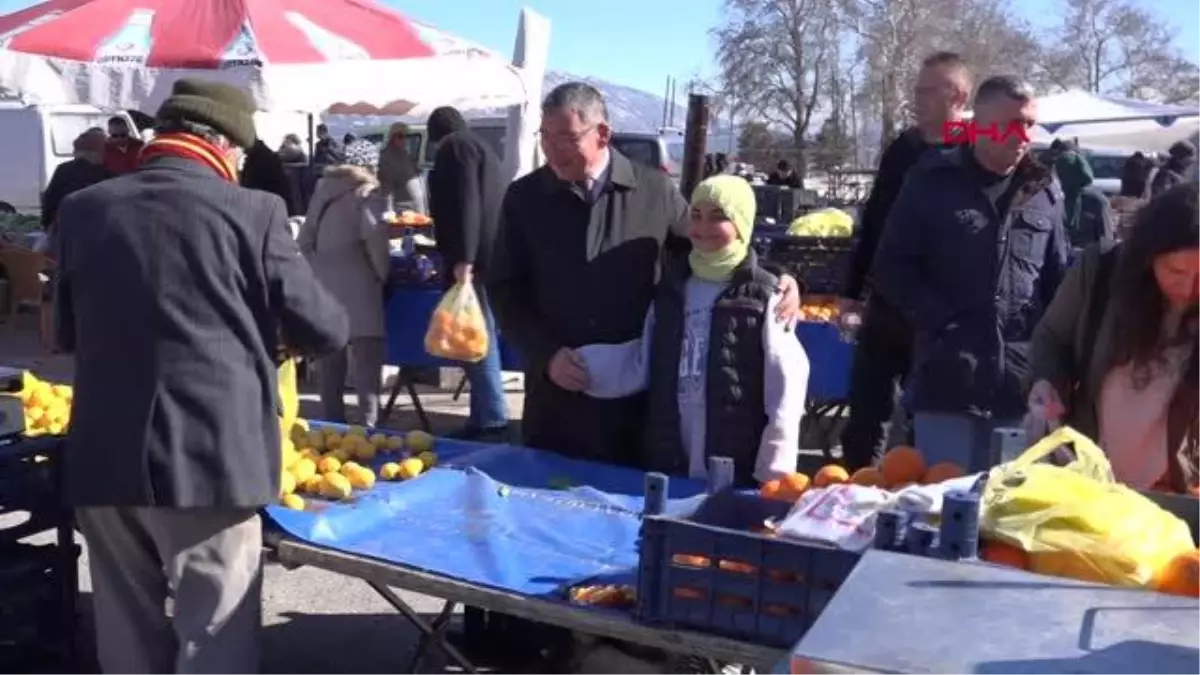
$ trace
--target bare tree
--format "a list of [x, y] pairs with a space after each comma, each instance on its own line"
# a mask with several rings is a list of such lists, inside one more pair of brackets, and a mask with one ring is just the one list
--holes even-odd
[[823, 74], [830, 65], [830, 46], [837, 39], [835, 14], [828, 0], [723, 0], [724, 24], [713, 31], [717, 47], [717, 58], [724, 82], [740, 82], [748, 84], [738, 96], [740, 102], [764, 121], [787, 132], [791, 138], [797, 171], [802, 174], [805, 170], [804, 154], [805, 140], [824, 85]]
[[1087, 91], [1176, 102], [1191, 101], [1197, 96], [1200, 67], [1188, 60], [1173, 45], [1174, 29], [1145, 9], [1127, 0], [1065, 0], [1061, 26], [1047, 37], [1047, 42], [1056, 46], [1048, 50], [1046, 63], [1049, 76], [1061, 88], [1080, 88]]

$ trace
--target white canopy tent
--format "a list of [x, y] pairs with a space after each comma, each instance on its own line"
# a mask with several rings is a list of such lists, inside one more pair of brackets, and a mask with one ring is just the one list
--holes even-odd
[[1049, 142], [1056, 138], [1077, 139], [1082, 145], [1115, 150], [1164, 152], [1175, 141], [1191, 139], [1200, 129], [1200, 108], [1160, 104], [1117, 97], [1096, 95], [1078, 89], [1043, 97], [1038, 100], [1038, 124], [1032, 137], [1035, 142]]

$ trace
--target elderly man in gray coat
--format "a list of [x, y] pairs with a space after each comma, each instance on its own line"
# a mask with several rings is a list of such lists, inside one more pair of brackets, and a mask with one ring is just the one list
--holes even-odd
[[58, 347], [75, 354], [75, 395], [65, 457], [66, 491], [89, 549], [99, 660], [104, 672], [141, 673], [253, 672], [259, 668], [262, 527], [257, 512], [278, 497], [282, 464], [276, 361], [283, 350], [313, 354], [338, 350], [347, 340], [346, 313], [317, 282], [288, 231], [286, 208], [279, 196], [238, 186], [236, 166], [241, 151], [255, 143], [254, 104], [245, 90], [208, 81], [181, 79], [160, 109], [157, 136], [144, 148], [139, 169], [72, 194], [60, 206], [56, 309]]

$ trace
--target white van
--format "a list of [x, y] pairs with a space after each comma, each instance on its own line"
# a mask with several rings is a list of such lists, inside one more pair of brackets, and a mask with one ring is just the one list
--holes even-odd
[[[0, 164], [0, 210], [7, 204], [20, 212], [40, 212], [41, 197], [56, 167], [72, 158], [74, 140], [90, 127], [107, 128], [107, 120], [114, 115], [88, 105], [67, 105], [39, 106], [16, 101], [0, 101], [0, 149], [5, 159]], [[126, 112], [114, 113], [125, 117], [130, 129], [137, 128]]]

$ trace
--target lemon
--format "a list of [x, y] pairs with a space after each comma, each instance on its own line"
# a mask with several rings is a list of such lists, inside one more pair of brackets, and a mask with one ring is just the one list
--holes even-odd
[[305, 502], [303, 498], [296, 494], [285, 494], [281, 500], [281, 504], [288, 509], [297, 510], [304, 510], [305, 506]]
[[336, 429], [332, 427], [327, 427], [322, 429], [322, 432], [328, 441], [329, 438], [336, 438], [340, 439], [343, 435]]
[[369, 443], [365, 443], [358, 446], [356, 450], [356, 456], [363, 461], [370, 461], [374, 459], [378, 453], [376, 446]]
[[344, 464], [346, 462], [353, 458], [354, 454], [351, 450], [345, 447], [339, 447], [339, 448], [328, 453], [328, 456], [334, 457]]
[[348, 477], [355, 471], [363, 467], [356, 462], [352, 461], [345, 461], [339, 469], [339, 472]]
[[408, 432], [405, 441], [405, 445], [414, 452], [418, 453], [432, 450], [434, 445], [434, 437], [427, 432], [419, 430], [415, 430]]
[[299, 483], [300, 490], [307, 494], [314, 495], [318, 495], [323, 481], [321, 475], [314, 475]]
[[374, 485], [376, 481], [376, 477], [373, 471], [365, 467], [354, 465], [357, 467], [347, 476], [353, 488], [360, 489], [371, 489]]
[[385, 434], [379, 433], [375, 433], [370, 436], [368, 440], [374, 448], [381, 449], [387, 447], [388, 442], [388, 438]]
[[417, 457], [422, 463], [427, 470], [436, 466], [438, 462], [438, 458], [436, 454], [430, 451], [426, 451], [419, 454]]
[[281, 481], [280, 494], [283, 496], [289, 495], [295, 492], [297, 485], [297, 481], [293, 474], [285, 471], [281, 477]]
[[398, 450], [404, 447], [404, 438], [400, 436], [387, 436], [386, 447], [390, 450]]
[[419, 458], [414, 457], [403, 460], [399, 465], [399, 470], [398, 475], [403, 479], [409, 479], [414, 478], [419, 475], [424, 471], [425, 467], [424, 463]]
[[336, 434], [331, 436], [327, 436], [325, 439], [325, 450], [335, 450], [343, 446], [344, 440], [341, 436]]
[[30, 406], [25, 409], [25, 417], [28, 425], [32, 423], [35, 424], [43, 418], [46, 414], [46, 410], [39, 406]]
[[320, 459], [321, 453], [317, 450], [311, 447], [306, 447], [301, 449], [299, 453], [300, 457], [310, 459], [314, 461], [314, 463]]
[[51, 387], [53, 394], [60, 399], [68, 399], [73, 397], [72, 387], [60, 384], [56, 384]]
[[365, 438], [367, 434], [366, 433], [366, 429], [364, 427], [355, 425], [356, 426], [350, 426], [346, 432], [346, 436], [353, 436], [361, 438]]
[[316, 467], [318, 471], [323, 474], [334, 472], [335, 473], [340, 470], [342, 463], [340, 459], [332, 454], [327, 454], [321, 458]]
[[294, 477], [297, 483], [302, 484], [317, 474], [317, 464], [312, 458], [306, 457], [301, 457], [290, 468], [290, 472]]
[[33, 388], [28, 401], [31, 406], [42, 408], [49, 407], [56, 399], [50, 384], [44, 382], [40, 382]]
[[399, 477], [400, 469], [400, 464], [393, 462], [389, 462], [382, 465], [380, 468], [379, 476], [384, 480], [395, 480]]
[[349, 479], [339, 473], [331, 472], [323, 474], [320, 489], [321, 496], [331, 499], [343, 500], [351, 496], [352, 492], [352, 486]]

